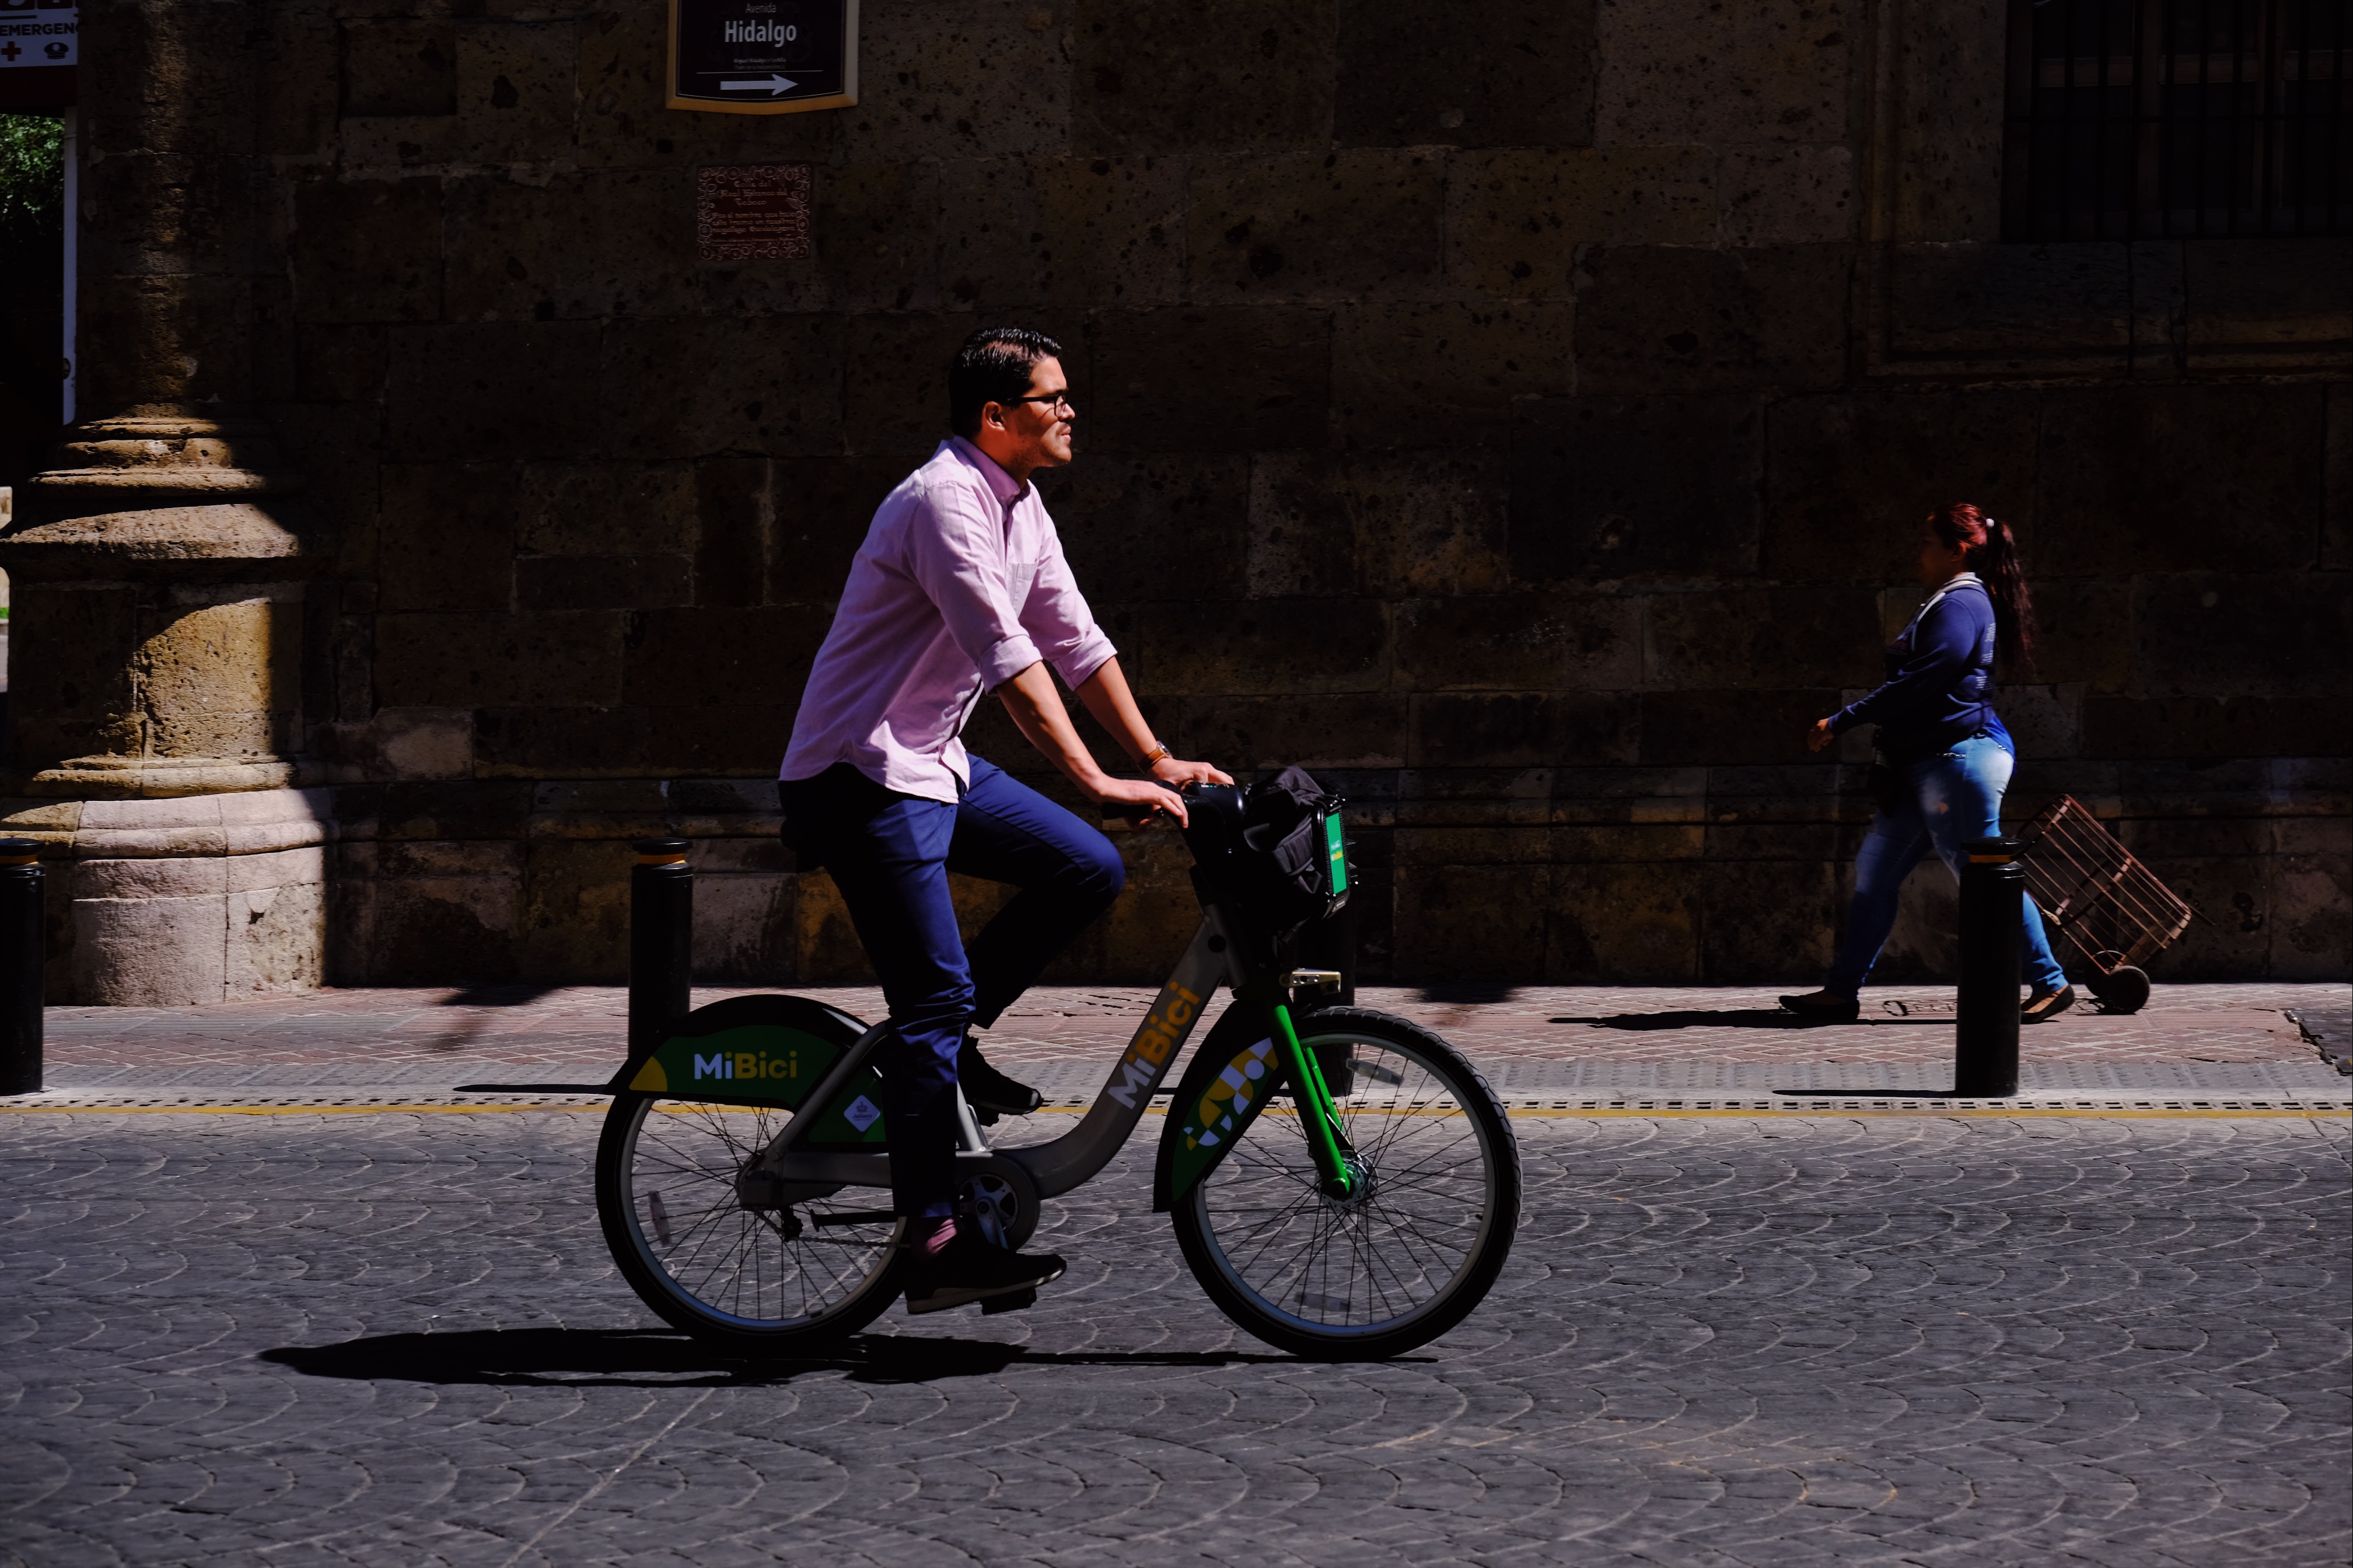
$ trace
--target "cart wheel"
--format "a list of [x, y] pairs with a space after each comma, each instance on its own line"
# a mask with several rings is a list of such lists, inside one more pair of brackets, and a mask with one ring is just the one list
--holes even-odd
[[2147, 1001], [2152, 989], [2146, 972], [2127, 964], [2096, 975], [2087, 982], [2088, 987], [2108, 1013], [2129, 1014], [2138, 1011]]

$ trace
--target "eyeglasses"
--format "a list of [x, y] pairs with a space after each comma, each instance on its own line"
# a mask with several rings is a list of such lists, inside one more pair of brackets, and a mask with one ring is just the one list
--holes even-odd
[[1071, 414], [1076, 412], [1069, 400], [1069, 392], [1067, 388], [1054, 393], [1039, 395], [1031, 395], [1002, 401], [1008, 405], [1036, 403], [1047, 405], [1050, 410], [1063, 414]]

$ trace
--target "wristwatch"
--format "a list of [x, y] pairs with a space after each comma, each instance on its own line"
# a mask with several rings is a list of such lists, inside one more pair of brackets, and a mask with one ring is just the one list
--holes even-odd
[[1155, 742], [1150, 750], [1138, 759], [1137, 766], [1148, 771], [1160, 761], [1168, 758], [1172, 753], [1165, 744]]

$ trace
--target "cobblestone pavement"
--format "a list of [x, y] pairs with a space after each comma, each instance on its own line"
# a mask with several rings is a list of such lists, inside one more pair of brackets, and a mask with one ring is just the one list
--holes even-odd
[[[1767, 991], [1550, 989], [1366, 992], [1461, 1043], [1511, 1098], [1531, 1180], [1526, 1222], [1504, 1281], [1471, 1321], [1419, 1355], [1379, 1367], [1309, 1368], [1243, 1337], [1208, 1306], [1146, 1202], [1142, 1141], [1103, 1180], [1050, 1209], [1047, 1238], [1074, 1271], [1026, 1314], [886, 1320], [837, 1358], [765, 1366], [729, 1362], [656, 1328], [611, 1268], [590, 1207], [589, 1169], [600, 1106], [466, 1115], [448, 1088], [470, 1078], [600, 1079], [617, 1058], [623, 999], [613, 988], [332, 992], [201, 1010], [54, 1009], [48, 1094], [0, 1116], [0, 1564], [976, 1563], [2327, 1563], [2353, 1552], [2348, 1500], [2348, 1081], [2312, 1043], [2310, 1020], [2343, 1016], [2346, 986], [2165, 986], [2139, 1016], [2072, 1015], [2026, 1035], [2028, 1101], [1978, 1110], [1933, 1097], [1951, 1066], [1949, 992], [1890, 988], [1855, 1026], [1784, 1027]], [[991, 1052], [1060, 1096], [1085, 1094], [1150, 991], [1066, 988], [1037, 991], [992, 1035]], [[1820, 1115], [1821, 1090], [1926, 1089], [1884, 1115]], [[348, 1114], [182, 1115], [175, 1102], [261, 1110], [321, 1101]], [[874, 994], [837, 988], [827, 998], [872, 1016]], [[1068, 1124], [1040, 1116], [1008, 1141], [1026, 1142]], [[153, 1115], [75, 1110], [120, 1100]]]
[[1145, 1198], [1145, 1143], [1046, 1220], [1073, 1272], [1026, 1314], [886, 1320], [838, 1358], [761, 1366], [728, 1362], [651, 1327], [607, 1261], [589, 1202], [593, 1114], [0, 1117], [0, 1563], [34, 1565], [941, 1563], [1596, 1564], [2337, 1564], [2349, 1554], [2346, 1119], [1522, 1119], [1529, 1212], [1504, 1279], [1468, 1324], [1414, 1357], [1377, 1366], [1309, 1367], [1241, 1337], [1206, 1302]]

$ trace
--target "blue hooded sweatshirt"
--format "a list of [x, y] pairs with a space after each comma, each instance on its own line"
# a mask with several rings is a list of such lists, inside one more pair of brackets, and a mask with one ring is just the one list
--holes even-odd
[[1882, 685], [1831, 718], [1834, 734], [1865, 722], [1878, 725], [1875, 744], [1891, 763], [1906, 763], [1943, 752], [1982, 730], [2013, 753], [2015, 746], [1991, 705], [1997, 624], [1989, 593], [1975, 574], [1963, 573], [1938, 589], [1885, 650], [1886, 679]]

